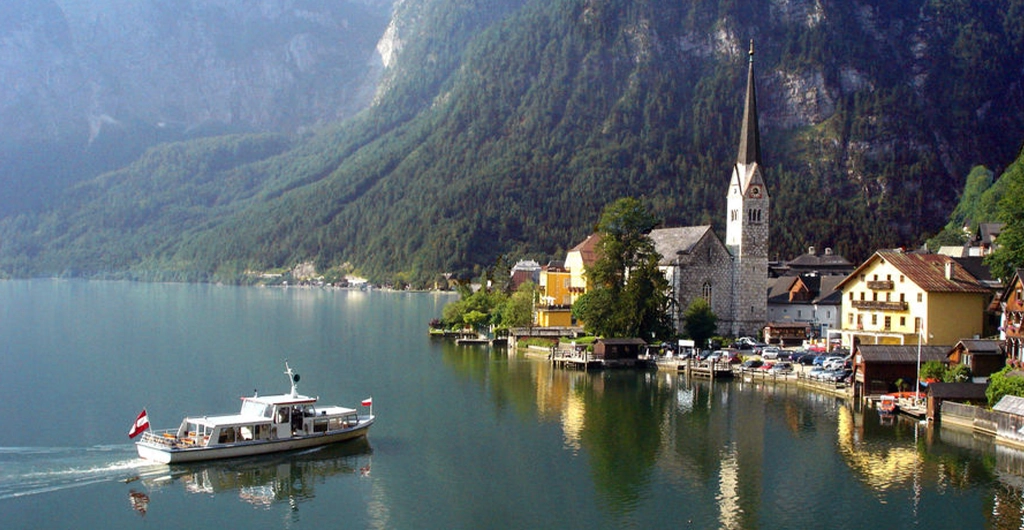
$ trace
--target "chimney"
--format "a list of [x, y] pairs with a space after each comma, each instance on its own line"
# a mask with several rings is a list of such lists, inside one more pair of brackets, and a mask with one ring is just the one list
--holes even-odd
[[833, 251], [831, 247], [826, 247], [825, 250], [825, 255], [827, 256], [831, 256], [833, 255]]
[[816, 255], [816, 250], [814, 246], [810, 246], [809, 248], [808, 246], [808, 254], [813, 256]]
[[945, 278], [948, 280], [953, 280], [954, 266], [954, 262], [951, 260], [945, 262]]

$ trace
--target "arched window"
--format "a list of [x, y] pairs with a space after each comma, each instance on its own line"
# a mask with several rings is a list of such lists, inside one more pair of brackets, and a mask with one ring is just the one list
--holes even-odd
[[711, 284], [709, 282], [705, 282], [702, 287], [702, 296], [706, 301], [711, 302], [712, 290]]

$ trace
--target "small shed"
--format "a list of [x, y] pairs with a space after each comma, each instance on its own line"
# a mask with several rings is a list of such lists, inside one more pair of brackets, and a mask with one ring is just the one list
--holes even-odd
[[987, 384], [965, 383], [933, 383], [928, 386], [927, 403], [927, 418], [936, 421], [940, 421], [942, 402], [949, 401], [974, 405], [987, 405], [988, 401], [986, 396]]
[[932, 361], [948, 362], [947, 355], [950, 350], [949, 346], [884, 345], [858, 344], [854, 352], [853, 363], [855, 396], [864, 396], [882, 394], [900, 390], [896, 388], [896, 381], [901, 380], [910, 386], [902, 390], [914, 390], [918, 372], [918, 360], [922, 364]]
[[992, 374], [1002, 369], [1007, 364], [1003, 340], [966, 339], [958, 342], [948, 354], [949, 364], [966, 364], [974, 378], [985, 379]]
[[637, 360], [646, 347], [646, 342], [638, 338], [613, 338], [611, 339], [599, 339], [594, 342], [593, 349], [593, 358], [608, 361], [625, 361], [629, 360], [633, 361]]

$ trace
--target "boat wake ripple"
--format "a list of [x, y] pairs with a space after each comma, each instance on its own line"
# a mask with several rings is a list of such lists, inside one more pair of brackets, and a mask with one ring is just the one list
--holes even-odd
[[123, 481], [142, 476], [166, 472], [166, 466], [156, 465], [141, 459], [136, 455], [134, 445], [101, 445], [83, 448], [65, 447], [0, 447], [0, 500], [15, 498], [64, 490], [102, 482]]

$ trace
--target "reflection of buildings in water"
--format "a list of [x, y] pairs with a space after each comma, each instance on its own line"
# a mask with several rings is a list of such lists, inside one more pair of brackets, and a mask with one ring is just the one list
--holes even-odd
[[281, 502], [296, 503], [311, 499], [315, 494], [315, 485], [326, 477], [359, 473], [368, 475], [372, 450], [366, 438], [300, 452], [196, 464], [183, 464], [169, 467], [170, 475], [143, 479], [143, 483], [150, 487], [161, 487], [168, 480], [181, 480], [187, 492], [208, 494], [237, 493], [241, 500], [259, 506], [269, 506]]
[[[994, 488], [990, 507], [986, 509], [985, 515], [992, 528], [1024, 528], [1024, 451], [1012, 447], [996, 444], [993, 437], [976, 435], [970, 430], [952, 427], [938, 427], [938, 436], [943, 444], [964, 449], [987, 456], [994, 455], [994, 469], [991, 470], [1000, 486]], [[987, 462], [992, 465], [993, 459], [987, 458]]]
[[851, 408], [842, 406], [838, 411], [837, 438], [840, 453], [848, 465], [863, 481], [866, 485], [877, 491], [883, 491], [903, 486], [907, 482], [919, 479], [922, 461], [915, 447], [898, 446], [893, 443], [872, 443], [865, 440], [863, 415], [855, 416]]
[[586, 409], [583, 397], [575, 393], [571, 393], [567, 395], [567, 399], [564, 411], [562, 415], [562, 425], [564, 441], [565, 446], [577, 452], [581, 449], [582, 445], [581, 437], [585, 423], [585, 417]]
[[736, 446], [732, 445], [724, 449], [721, 460], [721, 470], [719, 476], [719, 490], [716, 496], [719, 508], [719, 528], [726, 529], [742, 528], [740, 517], [742, 510], [740, 502], [740, 492], [739, 488], [740, 474], [739, 460]]

